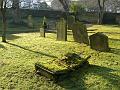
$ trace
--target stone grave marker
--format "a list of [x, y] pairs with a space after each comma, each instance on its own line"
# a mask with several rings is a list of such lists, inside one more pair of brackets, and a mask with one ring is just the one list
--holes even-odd
[[40, 33], [41, 37], [45, 37], [45, 34], [47, 27], [46, 17], [44, 17], [43, 20], [43, 22], [40, 29]]
[[41, 37], [45, 37], [45, 29], [41, 27], [40, 29], [40, 33]]
[[94, 34], [89, 37], [90, 39], [90, 45], [91, 49], [97, 50], [100, 51], [109, 51], [110, 49], [109, 48], [108, 41], [108, 37], [105, 35], [99, 32], [95, 34]]
[[86, 25], [85, 25], [82, 23], [78, 21], [74, 23], [72, 28], [73, 36], [74, 40], [79, 43], [83, 43], [89, 45], [89, 41], [88, 36]]
[[62, 41], [67, 41], [67, 33], [66, 20], [65, 22], [64, 18], [62, 18], [56, 23], [57, 35], [57, 40]]
[[69, 15], [71, 16], [68, 16], [68, 29], [71, 30], [74, 22], [75, 22], [75, 17], [73, 15]]

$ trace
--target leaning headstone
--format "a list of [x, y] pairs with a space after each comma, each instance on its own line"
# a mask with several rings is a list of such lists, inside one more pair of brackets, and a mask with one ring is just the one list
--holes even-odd
[[29, 15], [28, 18], [28, 26], [29, 28], [33, 28], [34, 24], [33, 26], [33, 22], [32, 15]]
[[85, 25], [82, 23], [77, 21], [77, 22], [74, 23], [72, 28], [73, 36], [74, 40], [79, 43], [83, 43], [89, 45], [89, 41], [88, 36], [86, 25]]
[[110, 49], [109, 48], [108, 41], [108, 37], [105, 35], [101, 33], [97, 33], [95, 34], [94, 34], [89, 37], [90, 39], [90, 45], [91, 49], [97, 50], [100, 51], [109, 51]]
[[72, 15], [68, 16], [68, 20], [67, 18], [68, 24], [68, 29], [71, 30], [74, 22], [75, 22], [75, 17]]
[[64, 18], [62, 18], [57, 22], [56, 26], [57, 32], [57, 40], [62, 41], [67, 41], [67, 33], [66, 20], [65, 22]]
[[46, 17], [44, 17], [43, 20], [40, 30], [40, 33], [41, 37], [45, 37], [45, 33], [47, 28]]

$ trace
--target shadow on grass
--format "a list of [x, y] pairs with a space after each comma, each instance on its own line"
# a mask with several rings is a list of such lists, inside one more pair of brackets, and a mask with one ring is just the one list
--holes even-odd
[[[77, 71], [70, 74], [70, 76], [65, 79], [64, 79], [56, 84], [58, 84], [58, 85], [66, 89], [71, 90], [85, 90], [87, 89], [86, 85], [87, 86], [85, 82], [85, 77], [86, 79], [85, 75], [92, 75], [97, 76], [95, 75], [102, 77], [102, 78], [107, 80], [109, 84], [110, 83], [112, 85], [113, 85], [119, 88], [118, 85], [120, 80], [120, 76], [110, 73], [115, 71], [115, 70], [105, 67], [98, 66], [94, 65], [90, 65], [87, 69], [86, 66], [84, 69], [83, 67], [81, 71], [81, 69]], [[90, 83], [93, 84], [94, 86], [98, 84], [96, 84], [97, 82], [97, 78], [95, 82], [94, 80], [94, 83]]]
[[[101, 32], [99, 33], [111, 34], [120, 34], [119, 32]], [[98, 32], [90, 31], [88, 29], [88, 33], [96, 33]]]
[[[110, 51], [108, 52], [115, 54], [120, 55], [120, 49], [116, 48], [110, 48]], [[116, 42], [120, 42], [120, 39], [115, 39], [109, 38], [109, 40]]]
[[120, 49], [112, 48], [111, 48], [109, 52], [115, 54], [120, 55]]
[[18, 47], [25, 50], [38, 54], [44, 55], [49, 57], [56, 58], [58, 57], [51, 55], [41, 52], [34, 51], [21, 46], [11, 43], [7, 42], [7, 44], [9, 44], [13, 46]]
[[[11, 34], [7, 34], [6, 36], [7, 40], [14, 40], [20, 38], [20, 36], [18, 36]], [[1, 38], [3, 36], [1, 35], [0, 35]]]
[[2, 48], [6, 49], [5, 46], [0, 44], [0, 48]]
[[104, 26], [111, 27], [115, 27], [120, 28], [120, 25], [106, 25], [108, 24], [104, 25]]
[[120, 41], [120, 39], [117, 39], [109, 38], [109, 40], [116, 41]]
[[99, 29], [88, 29], [87, 31], [89, 32], [90, 31], [97, 31]]
[[14, 40], [20, 38], [20, 36], [16, 36], [16, 35], [9, 34], [8, 36], [7, 34], [7, 40]]

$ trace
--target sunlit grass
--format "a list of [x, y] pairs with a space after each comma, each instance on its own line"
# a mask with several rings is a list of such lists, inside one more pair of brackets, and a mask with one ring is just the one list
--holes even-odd
[[[8, 89], [11, 90], [11, 89], [20, 90], [66, 90], [64, 89], [75, 90], [87, 89], [94, 90], [119, 90], [120, 86], [119, 87], [120, 81], [120, 28], [119, 26], [115, 26], [103, 25], [105, 26], [97, 25], [93, 25], [92, 27], [88, 28], [89, 35], [90, 35], [96, 32], [104, 32], [109, 38], [109, 45], [112, 51], [108, 52], [100, 52], [90, 49], [90, 47], [84, 44], [75, 43], [72, 37], [71, 32], [69, 32], [68, 39], [68, 41], [64, 42], [60, 41], [56, 41], [56, 34], [51, 33], [47, 33], [45, 38], [40, 37], [40, 33], [29, 33], [13, 34], [9, 34], [7, 38], [8, 43], [0, 43], [0, 90]], [[84, 70], [79, 70], [75, 72], [70, 74], [70, 76], [66, 79], [57, 83], [53, 83], [52, 81], [47, 81], [43, 76], [39, 76], [35, 74], [35, 70], [34, 65], [38, 61], [49, 66], [51, 61], [52, 61], [61, 57], [68, 52], [82, 53], [86, 56], [90, 55], [92, 56], [89, 61], [91, 65], [89, 68], [84, 68]]]

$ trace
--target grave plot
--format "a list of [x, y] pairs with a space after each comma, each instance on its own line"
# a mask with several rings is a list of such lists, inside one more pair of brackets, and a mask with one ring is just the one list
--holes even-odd
[[89, 64], [88, 60], [91, 56], [86, 57], [88, 58], [84, 58], [80, 55], [73, 53], [67, 53], [65, 56], [60, 59], [56, 60], [53, 60], [55, 61], [49, 63], [49, 66], [44, 64], [42, 64], [39, 62], [38, 61], [35, 65], [35, 69], [37, 73], [42, 75], [50, 79], [51, 80], [57, 81], [63, 76], [67, 76], [72, 72], [79, 69], [80, 68], [82, 68], [84, 66], [88, 66]]

